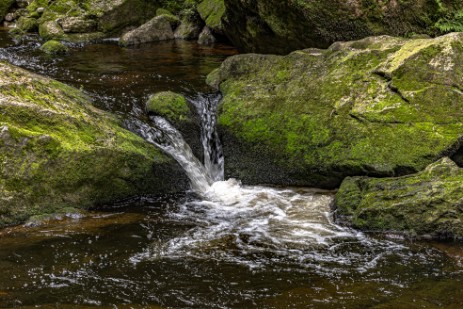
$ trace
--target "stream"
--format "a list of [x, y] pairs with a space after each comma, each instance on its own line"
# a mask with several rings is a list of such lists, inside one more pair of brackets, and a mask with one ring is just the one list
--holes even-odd
[[[71, 45], [69, 54], [56, 59], [39, 53], [37, 38], [29, 37], [19, 46], [0, 30], [0, 59], [81, 88], [93, 97], [97, 106], [130, 121], [129, 128], [174, 157], [185, 170], [192, 183], [192, 191], [169, 195], [136, 197], [83, 214], [69, 214], [44, 222], [0, 230], [0, 308], [338, 308], [463, 308], [463, 247], [461, 243], [414, 242], [391, 235], [378, 237], [336, 225], [331, 210], [334, 192], [310, 188], [248, 186], [235, 179], [223, 179], [223, 159], [214, 129], [214, 105], [204, 112], [202, 98], [211, 91], [204, 83], [205, 77], [227, 57], [237, 53], [232, 47], [224, 45], [210, 47], [200, 46], [193, 42], [175, 41], [144, 45], [136, 49], [123, 49], [111, 41], [88, 45]], [[192, 99], [207, 121], [202, 131], [205, 163], [196, 159], [178, 131], [162, 118], [145, 116], [144, 104], [151, 93], [172, 89]]]

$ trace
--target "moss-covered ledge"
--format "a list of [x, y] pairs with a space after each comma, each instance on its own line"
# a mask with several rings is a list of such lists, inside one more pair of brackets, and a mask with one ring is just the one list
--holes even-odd
[[336, 219], [338, 223], [345, 224], [367, 231], [397, 233], [415, 237], [463, 239], [463, 169], [458, 167], [450, 158], [444, 158], [430, 165], [423, 171], [417, 174], [395, 178], [384, 178], [350, 177], [345, 179], [336, 195], [335, 201]]
[[135, 195], [177, 191], [187, 187], [187, 180], [175, 162], [139, 137], [121, 127], [118, 119], [92, 106], [88, 97], [78, 90], [51, 79], [36, 75], [0, 61], [0, 227], [22, 223], [31, 216], [60, 212], [69, 207], [83, 209]]

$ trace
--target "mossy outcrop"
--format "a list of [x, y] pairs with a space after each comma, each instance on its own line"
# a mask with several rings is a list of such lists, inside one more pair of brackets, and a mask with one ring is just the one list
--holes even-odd
[[455, 0], [385, 1], [381, 0], [364, 1], [358, 0], [349, 1], [341, 0], [302, 0], [292, 1], [270, 0], [224, 0], [226, 9], [222, 22], [225, 33], [232, 42], [243, 51], [252, 52], [284, 54], [294, 50], [312, 47], [325, 48], [334, 42], [355, 40], [369, 36], [385, 34], [399, 36], [405, 36], [415, 33], [425, 33], [431, 35], [436, 35], [444, 32], [459, 31], [459, 27], [463, 28], [463, 20], [459, 17], [463, 9], [463, 2]]
[[461, 145], [463, 134], [463, 33], [453, 33], [433, 39], [404, 39], [385, 36], [371, 37], [358, 41], [333, 44], [328, 50], [310, 49], [294, 52], [287, 56], [249, 54], [231, 57], [208, 76], [208, 83], [220, 89], [224, 96], [219, 111], [218, 122], [224, 145], [226, 175], [241, 179], [246, 183], [263, 183], [305, 185], [332, 188], [337, 187], [346, 176], [360, 175], [379, 176], [399, 176], [423, 170], [426, 166], [444, 156], [453, 154]]
[[82, 209], [140, 194], [170, 192], [187, 188], [186, 178], [174, 161], [136, 135], [122, 128], [116, 118], [91, 106], [88, 98], [80, 91], [53, 80], [39, 76], [5, 63], [0, 64], [0, 227], [22, 223], [31, 216], [59, 212], [70, 207]]
[[384, 178], [350, 177], [345, 179], [335, 197], [336, 216], [339, 223], [347, 224], [359, 229], [378, 232], [394, 232], [404, 233], [410, 236], [441, 238], [450, 238], [463, 239], [463, 169], [459, 168], [450, 158], [444, 158], [439, 161], [430, 165], [423, 171], [418, 174], [396, 178]]

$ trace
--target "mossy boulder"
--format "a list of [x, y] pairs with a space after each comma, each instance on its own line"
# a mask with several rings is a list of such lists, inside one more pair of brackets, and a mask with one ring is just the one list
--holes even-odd
[[395, 178], [384, 178], [350, 177], [345, 179], [336, 195], [335, 202], [337, 222], [347, 224], [359, 229], [378, 232], [403, 233], [410, 236], [438, 238], [448, 238], [463, 239], [463, 169], [459, 168], [450, 158], [444, 158], [430, 165], [423, 171], [417, 174]]
[[435, 35], [453, 31], [460, 31], [454, 25], [460, 25], [459, 12], [463, 12], [463, 2], [455, 0], [386, 1], [380, 0], [363, 1], [359, 0], [348, 1], [342, 0], [302, 0], [292, 1], [270, 0], [224, 0], [226, 9], [222, 22], [225, 33], [234, 44], [243, 51], [252, 52], [285, 54], [294, 50], [312, 47], [325, 48], [334, 42], [355, 40], [369, 36], [385, 34], [399, 36], [405, 36], [415, 33], [425, 33], [431, 35]]
[[230, 57], [216, 70], [208, 76], [208, 83], [219, 88], [223, 95], [223, 100], [219, 109], [218, 122], [223, 141], [225, 158], [225, 171], [228, 176], [242, 179], [244, 183], [263, 183], [304, 185], [331, 188], [337, 187], [346, 176], [360, 175], [379, 176], [397, 176], [417, 172], [441, 157], [455, 153], [461, 145], [463, 134], [463, 33], [454, 33], [433, 39], [405, 39], [386, 36], [372, 37], [357, 41], [333, 44], [328, 50], [310, 49], [298, 51], [286, 56], [247, 54]]
[[187, 181], [177, 164], [157, 149], [147, 143], [141, 138], [122, 128], [118, 119], [91, 106], [88, 97], [78, 90], [53, 80], [30, 73], [24, 70], [2, 62], [0, 68], [0, 227], [22, 223], [32, 216], [60, 212], [70, 207], [84, 209], [104, 203], [108, 203], [135, 195], [176, 191], [187, 188]]
[[146, 104], [146, 108], [149, 113], [164, 117], [168, 120], [173, 123], [185, 122], [190, 122], [191, 120], [192, 113], [186, 99], [183, 95], [168, 91], [157, 93], [150, 97], [150, 98]]
[[20, 33], [26, 33], [30, 32], [37, 31], [38, 27], [37, 19], [25, 17], [21, 17], [17, 20], [16, 24], [16, 28], [13, 29], [17, 29]]
[[128, 46], [141, 44], [150, 42], [154, 42], [174, 39], [174, 33], [172, 29], [171, 20], [168, 16], [164, 15], [160, 15], [162, 16], [157, 16], [152, 19], [138, 28], [128, 32], [120, 38], [120, 45], [124, 46]]
[[58, 41], [52, 40], [50, 40], [43, 44], [40, 48], [40, 50], [47, 54], [52, 55], [60, 55], [65, 54], [68, 52], [68, 48], [65, 45]]
[[224, 32], [222, 21], [222, 17], [224, 16], [225, 10], [225, 5], [224, 0], [204, 0], [198, 4], [197, 9], [201, 17], [205, 22], [208, 27], [213, 31], [222, 35]]

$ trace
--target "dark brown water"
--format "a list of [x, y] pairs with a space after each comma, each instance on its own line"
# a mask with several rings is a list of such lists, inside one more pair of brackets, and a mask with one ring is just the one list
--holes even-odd
[[[119, 207], [117, 212], [93, 212], [86, 214], [71, 214], [57, 220], [7, 229], [0, 231], [0, 308], [318, 308], [463, 308], [463, 246], [458, 243], [421, 243], [378, 238], [333, 225], [329, 211], [333, 193], [306, 189], [284, 188], [245, 187], [233, 182], [222, 182], [214, 189], [215, 198], [203, 199], [191, 193], [160, 197], [145, 197], [108, 207]], [[0, 58], [82, 88], [94, 97], [96, 105], [123, 117], [144, 115], [143, 104], [150, 94], [163, 90], [177, 91], [189, 96], [210, 91], [204, 83], [205, 76], [228, 56], [236, 52], [227, 46], [202, 47], [190, 42], [169, 42], [145, 45], [137, 49], [123, 49], [112, 43], [72, 46], [69, 54], [59, 58], [51, 58], [39, 53], [36, 39], [32, 38], [17, 46], [4, 32], [0, 32]]]

